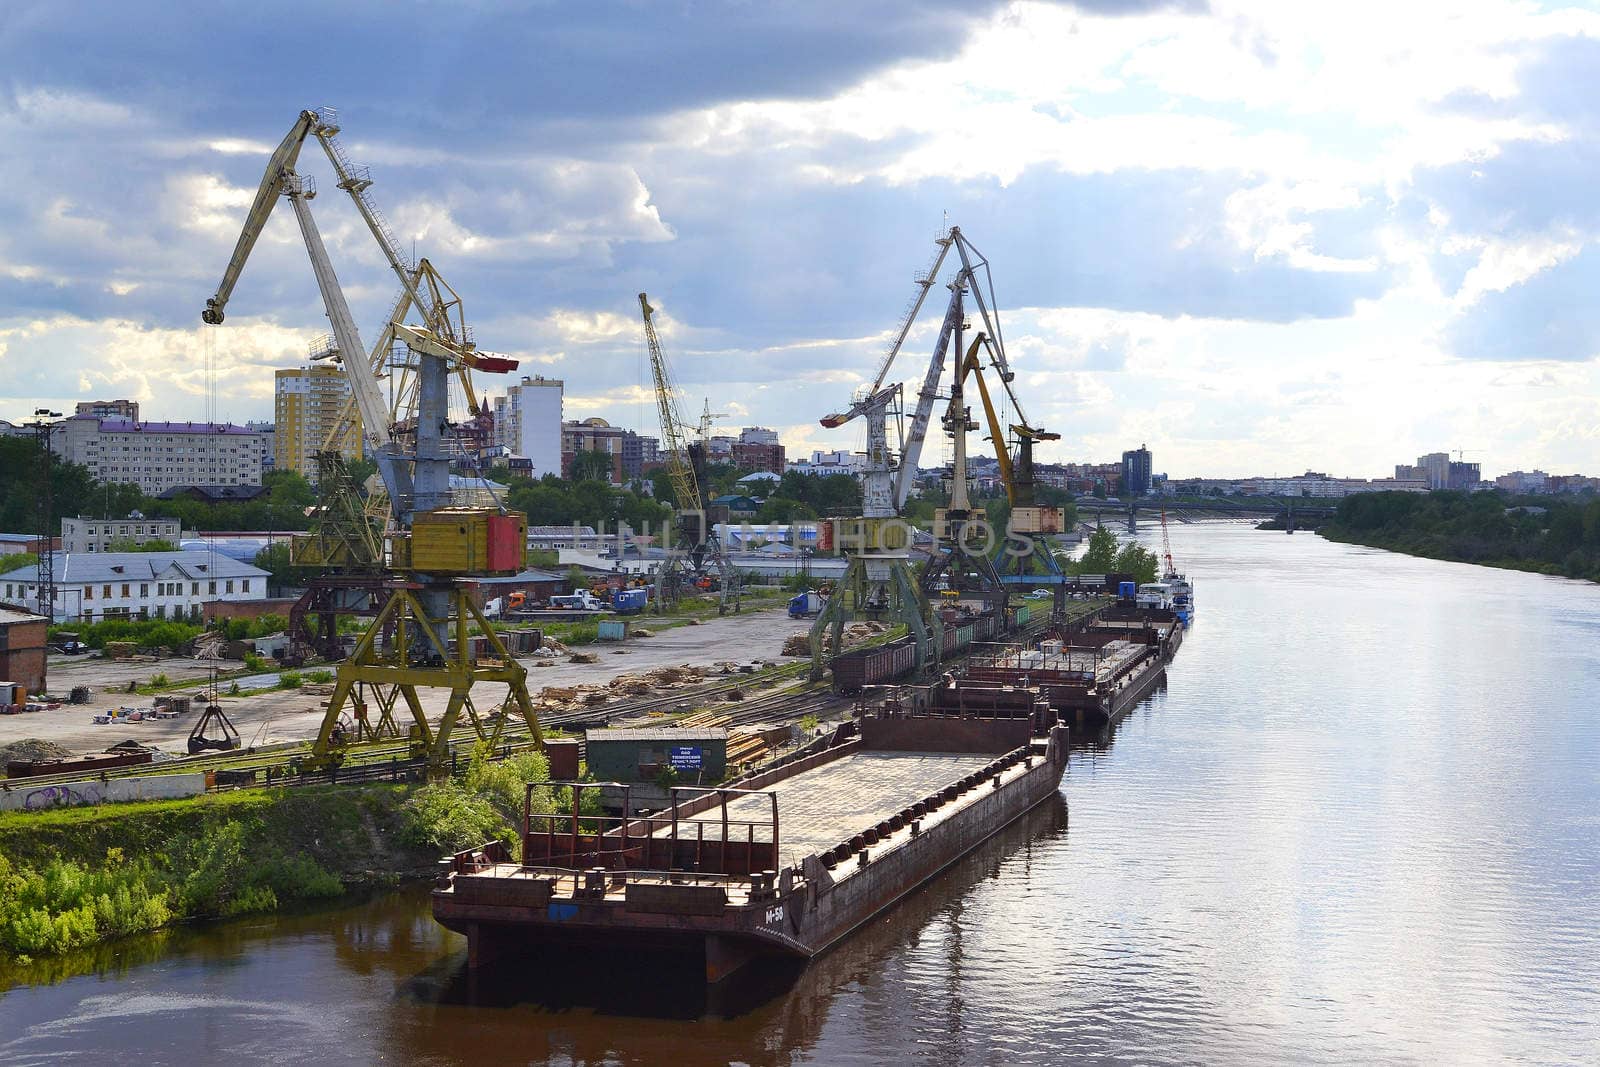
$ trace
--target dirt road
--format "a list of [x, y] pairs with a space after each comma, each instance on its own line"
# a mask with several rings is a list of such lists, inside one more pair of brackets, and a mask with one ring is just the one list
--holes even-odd
[[[210, 664], [191, 659], [165, 660], [153, 663], [52, 656], [48, 667], [51, 692], [65, 694], [74, 684], [90, 685], [96, 692], [88, 705], [64, 705], [56, 711], [0, 716], [0, 746], [30, 736], [52, 741], [76, 752], [98, 751], [128, 738], [174, 753], [183, 753], [198, 710], [178, 719], [112, 726], [93, 725], [94, 713], [118, 706], [150, 708], [153, 698], [125, 693], [129, 680], [147, 681], [152, 675], [164, 673], [172, 680], [204, 677]], [[648, 638], [631, 638], [619, 645], [593, 644], [581, 650], [598, 655], [597, 663], [581, 664], [535, 657], [519, 657], [529, 668], [529, 690], [536, 695], [542, 687], [605, 683], [619, 675], [684, 664], [708, 666], [721, 662], [795, 662], [779, 657], [785, 639], [806, 628], [807, 622], [791, 620], [781, 607], [708, 620], [697, 626], [678, 626]], [[314, 737], [322, 719], [326, 697], [296, 690], [278, 690], [257, 695], [223, 699], [222, 704], [247, 746]], [[504, 697], [503, 687], [486, 684], [474, 690], [479, 707], [491, 707]], [[446, 694], [423, 692], [423, 705], [432, 717], [443, 713]], [[178, 695], [200, 696], [199, 688], [177, 691]], [[243, 664], [222, 660], [224, 668], [237, 669]], [[663, 704], [673, 703], [670, 693], [663, 693]]]

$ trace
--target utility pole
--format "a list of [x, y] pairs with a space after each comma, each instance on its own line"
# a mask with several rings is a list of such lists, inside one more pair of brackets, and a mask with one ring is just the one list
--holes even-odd
[[62, 417], [60, 413], [41, 408], [34, 411], [35, 420], [29, 424], [42, 451], [40, 466], [42, 484], [39, 494], [40, 510], [37, 577], [38, 613], [53, 622], [55, 600], [53, 511], [51, 434], [55, 426], [49, 419]]

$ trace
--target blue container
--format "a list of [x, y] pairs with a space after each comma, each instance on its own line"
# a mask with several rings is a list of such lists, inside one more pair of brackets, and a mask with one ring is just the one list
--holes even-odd
[[620, 614], [637, 614], [643, 611], [647, 606], [649, 597], [649, 590], [645, 588], [618, 589], [613, 593], [612, 602], [614, 610]]
[[603, 641], [619, 641], [625, 639], [627, 635], [628, 622], [622, 620], [599, 620], [597, 639]]
[[1136, 595], [1136, 583], [1123, 581], [1118, 584], [1118, 598], [1130, 600], [1135, 599]]

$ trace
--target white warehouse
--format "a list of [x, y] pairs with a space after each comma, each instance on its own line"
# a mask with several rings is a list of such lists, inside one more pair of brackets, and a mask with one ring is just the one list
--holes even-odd
[[[202, 604], [211, 601], [249, 601], [266, 599], [267, 571], [207, 550], [174, 552], [64, 553], [55, 558], [56, 597], [52, 619], [91, 622], [110, 618], [141, 619], [154, 618], [199, 619]], [[6, 601], [33, 606], [39, 601], [38, 568], [31, 566], [0, 575], [0, 587]]]

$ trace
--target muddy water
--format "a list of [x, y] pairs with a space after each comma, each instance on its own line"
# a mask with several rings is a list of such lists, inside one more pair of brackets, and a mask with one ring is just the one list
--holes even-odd
[[175, 932], [22, 976], [26, 983], [0, 995], [0, 1063], [115, 1062], [525, 1063], [974, 1064], [1105, 1062], [1600, 1062], [1600, 734], [1594, 696], [1600, 676], [1600, 587], [1420, 560], [1230, 526], [1177, 528], [1173, 549], [1196, 582], [1200, 616], [1162, 690], [1141, 705], [1114, 734], [1075, 752], [1058, 803], [1041, 808], [892, 913], [807, 969], [773, 968], [740, 985], [737, 1001], [705, 1004], [690, 967], [645, 967], [636, 959], [559, 956], [514, 964], [476, 983], [465, 971], [463, 942], [430, 922], [423, 891], [402, 892], [331, 910]]

